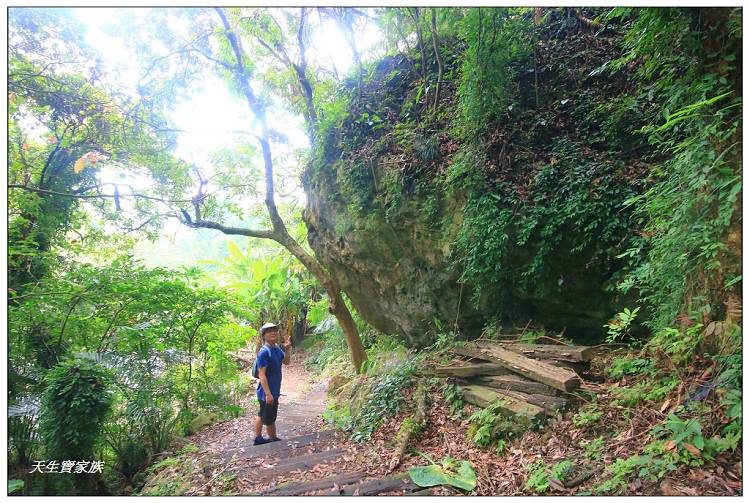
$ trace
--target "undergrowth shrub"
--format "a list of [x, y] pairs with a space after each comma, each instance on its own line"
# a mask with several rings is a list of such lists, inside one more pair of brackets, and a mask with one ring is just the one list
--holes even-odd
[[656, 374], [655, 360], [651, 358], [626, 357], [615, 358], [612, 362], [607, 370], [609, 377], [616, 380], [625, 376], [646, 374], [652, 376]]
[[581, 427], [591, 426], [598, 423], [603, 414], [603, 412], [594, 404], [589, 404], [581, 409], [573, 416], [572, 421], [576, 426]]
[[462, 393], [458, 385], [452, 382], [446, 381], [442, 389], [444, 401], [447, 405], [449, 410], [454, 418], [460, 419], [462, 414], [463, 414], [464, 404]]
[[490, 446], [494, 446], [498, 453], [502, 453], [511, 438], [520, 434], [529, 427], [502, 410], [504, 405], [502, 400], [496, 400], [487, 407], [479, 410], [469, 417], [469, 425], [468, 434], [476, 444], [483, 447]]
[[[649, 325], [655, 329], [670, 326], [680, 313], [709, 315], [715, 319], [722, 316], [722, 303], [728, 293], [737, 292], [741, 274], [737, 240], [731, 234], [739, 225], [739, 195], [742, 187], [740, 138], [742, 97], [736, 93], [736, 80], [741, 76], [736, 63], [741, 52], [741, 11], [737, 9], [701, 9], [703, 27], [696, 29], [695, 9], [670, 8], [633, 10], [619, 8], [612, 11], [610, 17], [629, 18], [630, 25], [624, 40], [625, 56], [610, 62], [613, 68], [621, 68], [638, 59], [637, 75], [640, 87], [661, 104], [660, 115], [648, 117], [641, 131], [666, 159], [650, 173], [656, 181], [647, 191], [630, 199], [625, 205], [633, 207], [641, 230], [632, 247], [620, 256], [630, 259], [630, 272], [619, 286], [624, 293], [635, 288], [652, 309]], [[657, 53], [659, 58], [647, 57]]]
[[527, 479], [524, 485], [524, 489], [537, 494], [543, 494], [550, 488], [550, 477], [559, 483], [566, 483], [572, 476], [576, 467], [570, 460], [564, 460], [557, 463], [551, 467], [541, 460], [539, 460], [527, 466], [526, 469], [528, 474]]
[[341, 429], [349, 432], [352, 439], [356, 441], [364, 441], [369, 439], [374, 431], [387, 419], [394, 416], [405, 405], [410, 388], [415, 382], [414, 375], [418, 367], [419, 357], [411, 357], [389, 367], [381, 369], [376, 373], [358, 376], [355, 386], [349, 390], [349, 394], [336, 401], [330, 402], [324, 416], [329, 422]]
[[721, 322], [712, 322], [711, 330], [699, 323], [686, 327], [660, 329], [639, 354], [615, 359], [609, 370], [610, 377], [616, 379], [626, 378], [631, 384], [612, 388], [611, 393], [614, 406], [635, 407], [649, 401], [659, 404], [674, 392], [690, 373], [700, 371], [701, 365], [713, 362], [714, 368], [710, 379], [697, 381], [695, 386], [672, 410], [664, 420], [654, 425], [650, 432], [653, 440], [627, 457], [616, 459], [605, 471], [605, 479], [593, 488], [593, 494], [621, 494], [626, 492], [634, 479], [655, 482], [681, 467], [699, 467], [716, 460], [722, 453], [735, 451], [742, 437], [741, 346], [741, 328], [731, 317]]
[[334, 317], [327, 317], [320, 323], [316, 327], [313, 332], [303, 339], [302, 346], [304, 350], [311, 353], [311, 356], [305, 359], [304, 364], [306, 368], [320, 373], [330, 365], [338, 361], [347, 359], [347, 349], [343, 333]]
[[112, 393], [108, 387], [112, 378], [103, 368], [90, 362], [73, 360], [61, 363], [51, 369], [45, 377], [46, 387], [41, 402], [39, 430], [42, 437], [46, 455], [50, 458], [59, 460], [76, 459], [93, 459], [94, 448], [101, 435], [103, 424], [112, 407]]
[[382, 423], [385, 419], [391, 417], [401, 409], [406, 402], [407, 391], [415, 382], [414, 374], [417, 368], [416, 359], [409, 359], [388, 370], [384, 373], [374, 376], [366, 399], [356, 415], [351, 418], [352, 439], [357, 441], [369, 439], [372, 434]]
[[8, 406], [8, 456], [9, 460], [14, 457], [18, 465], [23, 466], [27, 466], [37, 452], [41, 449], [40, 440], [38, 432], [38, 423], [39, 417], [38, 400], [29, 397], [24, 401]]
[[173, 404], [167, 403], [158, 404], [133, 401], [125, 406], [105, 428], [105, 440], [112, 450], [115, 456], [116, 467], [125, 477], [129, 478], [139, 471], [145, 468], [155, 454], [162, 452], [170, 445], [176, 430], [177, 416], [174, 412]]

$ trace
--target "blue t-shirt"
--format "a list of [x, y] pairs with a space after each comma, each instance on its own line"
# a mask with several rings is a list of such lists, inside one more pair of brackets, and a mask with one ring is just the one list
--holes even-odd
[[[275, 399], [279, 399], [282, 376], [282, 362], [285, 356], [284, 351], [277, 345], [273, 347], [265, 345], [260, 348], [257, 358], [257, 363], [258, 369], [266, 366], [266, 375], [271, 393]], [[265, 392], [260, 382], [257, 387], [257, 396], [259, 401], [265, 401]]]

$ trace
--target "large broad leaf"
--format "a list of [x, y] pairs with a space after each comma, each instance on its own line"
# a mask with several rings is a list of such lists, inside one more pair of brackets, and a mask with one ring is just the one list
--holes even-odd
[[240, 248], [236, 243], [236, 242], [232, 240], [228, 240], [227, 245], [230, 256], [237, 262], [242, 262], [245, 258], [245, 256]]
[[322, 322], [325, 318], [329, 316], [328, 307], [328, 303], [327, 299], [321, 299], [323, 300], [314, 303], [308, 307], [308, 311], [306, 317], [310, 325], [314, 325], [316, 326]]
[[469, 461], [458, 461], [452, 458], [448, 457], [442, 460], [441, 465], [434, 464], [421, 467], [410, 468], [408, 471], [410, 477], [415, 484], [421, 487], [430, 487], [438, 485], [450, 485], [468, 491], [474, 489], [477, 477], [472, 465]]
[[266, 275], [267, 267], [265, 262], [261, 260], [257, 260], [252, 263], [251, 268], [251, 273], [253, 281], [261, 281]]

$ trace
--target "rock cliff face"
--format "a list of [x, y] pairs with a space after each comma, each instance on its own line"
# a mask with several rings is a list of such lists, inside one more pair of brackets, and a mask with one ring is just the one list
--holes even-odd
[[[359, 314], [370, 324], [383, 332], [399, 334], [411, 345], [419, 347], [431, 343], [436, 320], [451, 329], [456, 321], [463, 335], [470, 338], [478, 336], [483, 325], [497, 313], [498, 307], [493, 301], [496, 297], [511, 298], [504, 302], [506, 322], [525, 325], [527, 321], [558, 329], [565, 328], [568, 336], [583, 339], [601, 331], [601, 327], [617, 308], [614, 296], [603, 291], [603, 286], [609, 281], [611, 270], [589, 268], [590, 254], [561, 254], [553, 257], [560, 261], [552, 272], [545, 289], [556, 294], [535, 296], [512, 284], [499, 284], [484, 293], [476, 307], [471, 301], [472, 286], [457, 283], [461, 273], [452, 257], [452, 239], [458, 231], [463, 214], [460, 198], [449, 201], [439, 218], [449, 216], [455, 222], [451, 228], [436, 229], [413, 205], [401, 211], [395, 222], [379, 221], [369, 228], [353, 228], [340, 236], [341, 222], [348, 222], [350, 217], [344, 204], [331, 196], [326, 187], [308, 187], [308, 205], [306, 215], [309, 242], [319, 260], [327, 267], [339, 282]], [[527, 261], [533, 253], [530, 249], [519, 248], [515, 253], [519, 265]]]
[[[456, 246], [461, 233], [466, 231], [470, 195], [465, 186], [451, 188], [434, 180], [444, 179], [460, 148], [450, 128], [451, 114], [435, 127], [420, 130], [408, 137], [399, 126], [414, 116], [415, 90], [419, 77], [403, 57], [388, 58], [377, 65], [373, 81], [350, 103], [347, 117], [322, 135], [320, 152], [303, 177], [308, 203], [304, 214], [310, 245], [321, 262], [334, 275], [363, 319], [383, 332], [399, 334], [412, 346], [425, 346], [433, 341], [436, 320], [449, 330], [456, 322], [464, 337], [475, 338], [490, 319], [522, 326], [528, 322], [566, 331], [566, 335], [579, 340], [602, 334], [602, 325], [624, 305], [611, 288], [622, 265], [615, 257], [622, 251], [631, 228], [606, 225], [608, 215], [602, 214], [602, 240], [597, 239], [589, 216], [570, 213], [550, 237], [541, 220], [522, 238], [522, 230], [512, 230], [506, 238], [510, 244], [494, 277], [506, 279], [481, 286], [481, 295], [473, 296], [477, 288], [471, 281], [458, 282], [466, 265], [461, 259], [475, 247], [491, 245], [485, 237]], [[623, 217], [617, 211], [644, 173], [643, 166], [621, 151], [633, 151], [632, 134], [611, 141], [613, 127], [606, 139], [597, 129], [605, 116], [590, 111], [621, 90], [622, 84], [585, 79], [587, 74], [602, 64], [608, 50], [606, 46], [573, 73], [563, 66], [579, 64], [574, 55], [566, 57], [553, 51], [587, 50], [585, 37], [576, 35], [567, 44], [553, 43], [539, 71], [546, 84], [534, 93], [528, 68], [519, 70], [513, 104], [526, 110], [515, 116], [518, 123], [494, 125], [488, 132], [486, 159], [476, 159], [476, 165], [495, 192], [499, 211], [516, 212], [519, 204], [509, 202], [507, 187], [514, 187], [516, 200], [528, 201], [525, 206], [537, 210], [551, 200], [579, 199], [592, 208], [610, 195], [602, 180], [628, 190], [611, 190], [612, 203], [590, 211], [612, 212], [612, 220]], [[548, 241], [556, 244], [545, 249], [544, 270], [529, 287], [523, 276]], [[449, 82], [443, 87], [443, 106], [450, 111], [456, 99], [455, 87]], [[543, 104], [530, 105], [532, 95], [541, 93]], [[569, 186], [577, 184], [579, 193], [566, 195]], [[598, 133], [597, 141], [587, 137]]]
[[[343, 222], [350, 222], [345, 203], [330, 196], [329, 187], [317, 186], [308, 188], [308, 205], [306, 215], [309, 242], [319, 259], [337, 279], [359, 313], [367, 322], [383, 332], [400, 334], [412, 345], [429, 344], [428, 332], [433, 328], [434, 318], [446, 323], [460, 313], [460, 323], [463, 328], [468, 321], [473, 330], [479, 329], [480, 322], [457, 281], [461, 272], [451, 267], [450, 248], [444, 245], [443, 231], [435, 228], [413, 207], [402, 208], [396, 223], [380, 219], [370, 226], [349, 229], [344, 235], [338, 234]], [[463, 299], [459, 311], [459, 298]]]

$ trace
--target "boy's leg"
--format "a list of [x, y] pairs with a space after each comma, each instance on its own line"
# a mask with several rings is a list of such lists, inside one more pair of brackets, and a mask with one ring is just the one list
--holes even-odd
[[268, 434], [268, 437], [271, 439], [277, 438], [277, 437], [275, 422], [274, 423], [266, 425], [266, 430]]
[[263, 444], [268, 442], [268, 440], [263, 438], [262, 435], [263, 418], [264, 410], [264, 403], [259, 401], [259, 412], [256, 418], [254, 426], [255, 434], [255, 439], [252, 445], [258, 445]]
[[273, 404], [267, 404], [266, 408], [268, 413], [264, 420], [266, 426], [266, 430], [268, 434], [269, 440], [273, 440], [278, 438], [275, 424], [277, 416], [278, 406], [278, 399], [275, 399]]
[[262, 420], [260, 416], [256, 416], [255, 425], [254, 424], [255, 433], [255, 437], [261, 437], [262, 435]]

